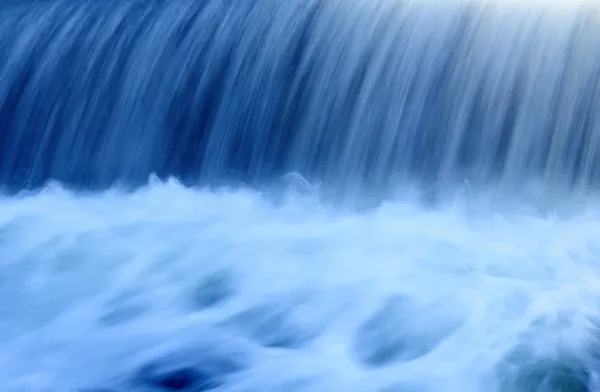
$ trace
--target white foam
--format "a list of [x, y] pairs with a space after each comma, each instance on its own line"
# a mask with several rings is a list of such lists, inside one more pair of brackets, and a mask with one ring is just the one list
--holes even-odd
[[[86, 386], [118, 385], [161, 345], [177, 347], [218, 340], [221, 348], [229, 345], [248, 354], [248, 368], [226, 383], [223, 390], [383, 391], [390, 387], [459, 392], [496, 389], [495, 366], [520, 343], [528, 342], [551, 351], [559, 347], [576, 357], [585, 357], [589, 342], [586, 332], [600, 292], [600, 220], [596, 208], [583, 208], [563, 219], [526, 213], [473, 210], [466, 204], [429, 210], [410, 200], [396, 200], [363, 213], [331, 208], [304, 195], [276, 205], [263, 195], [246, 190], [216, 192], [185, 188], [174, 182], [157, 184], [128, 195], [117, 191], [84, 196], [51, 187], [36, 195], [0, 199], [0, 389], [14, 391], [63, 391]], [[410, 343], [429, 333], [411, 329], [411, 319], [443, 325], [424, 329], [438, 335], [446, 322], [461, 326], [433, 349], [413, 360], [392, 360], [380, 367], [362, 363], [355, 351], [360, 329], [390, 297], [400, 295], [413, 301], [411, 313], [423, 303], [423, 314], [392, 314]], [[209, 301], [196, 301], [206, 291], [207, 278], [218, 293]], [[552, 317], [567, 321], [565, 328], [553, 327]], [[260, 308], [258, 323], [248, 310]], [[438, 310], [428, 313], [432, 303]]]

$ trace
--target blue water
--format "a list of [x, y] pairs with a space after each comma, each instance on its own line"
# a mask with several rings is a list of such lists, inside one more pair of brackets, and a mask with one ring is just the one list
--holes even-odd
[[0, 5], [0, 383], [0, 391], [20, 392], [223, 391], [480, 392], [600, 392], [600, 218], [597, 198], [600, 173], [600, 48], [600, 9], [594, 1], [569, 2], [478, 0], [134, 0], [6, 1]]

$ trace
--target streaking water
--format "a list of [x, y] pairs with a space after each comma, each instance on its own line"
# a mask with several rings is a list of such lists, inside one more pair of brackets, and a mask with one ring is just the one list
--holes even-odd
[[[116, 192], [79, 196], [54, 187], [32, 197], [6, 198], [0, 202], [2, 267], [0, 342], [0, 373], [5, 391], [80, 391], [90, 387], [128, 390], [143, 365], [174, 351], [184, 363], [213, 364], [213, 356], [224, 357], [242, 368], [222, 380], [222, 391], [585, 391], [588, 372], [596, 369], [597, 332], [593, 318], [598, 316], [600, 218], [595, 204], [567, 218], [518, 213], [475, 212], [463, 203], [429, 210], [408, 199], [391, 202], [368, 212], [357, 213], [326, 207], [307, 196], [291, 193], [278, 207], [262, 195], [246, 191], [216, 192], [187, 189], [174, 182], [154, 185], [131, 194]], [[532, 383], [515, 388], [509, 382], [519, 377]], [[549, 388], [531, 368], [551, 377]], [[511, 357], [515, 368], [506, 365]]]
[[234, 180], [256, 184], [294, 170], [340, 195], [384, 192], [406, 179], [445, 188], [456, 182], [487, 183], [517, 191], [523, 184], [536, 179], [552, 190], [597, 189], [600, 166], [598, 104], [600, 87], [599, 10], [595, 2], [558, 3], [479, 1], [217, 0], [50, 0], [3, 5], [0, 25], [0, 182], [9, 190], [40, 186], [52, 178], [74, 187], [105, 188], [119, 182], [134, 186], [143, 184], [152, 172], [164, 179], [174, 175], [188, 183], [210, 183]]
[[0, 185], [4, 191], [0, 207], [0, 391], [21, 392], [280, 391], [435, 392], [600, 392], [600, 222], [598, 197], [600, 122], [600, 13], [596, 2], [329, 0], [42, 0], [4, 2], [0, 7]]

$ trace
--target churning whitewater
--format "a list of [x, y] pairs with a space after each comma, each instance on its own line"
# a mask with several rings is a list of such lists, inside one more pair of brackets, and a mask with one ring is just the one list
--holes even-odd
[[599, 254], [600, 212], [593, 206], [572, 217], [476, 212], [460, 201], [440, 209], [425, 208], [412, 200], [396, 200], [367, 211], [355, 212], [328, 207], [292, 189], [275, 205], [271, 197], [248, 191], [216, 192], [188, 189], [175, 182], [153, 185], [129, 194], [117, 191], [82, 196], [53, 187], [33, 196], [3, 199], [0, 203], [2, 264], [0, 343], [0, 373], [5, 391], [135, 391], [188, 390], [171, 386], [190, 382], [189, 390], [255, 391], [586, 391], [598, 367]]
[[600, 8], [594, 1], [402, 0], [4, 0], [0, 8], [0, 392], [166, 392], [171, 391], [278, 392], [600, 392], [600, 45]]

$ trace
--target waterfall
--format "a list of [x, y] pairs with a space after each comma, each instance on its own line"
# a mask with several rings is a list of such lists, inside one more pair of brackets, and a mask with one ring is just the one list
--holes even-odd
[[532, 180], [553, 188], [590, 190], [597, 186], [600, 169], [599, 139], [600, 53], [596, 40], [600, 30], [598, 7], [584, 2], [569, 4], [536, 2], [295, 0], [283, 3], [275, 0], [53, 1], [5, 3], [0, 24], [0, 180], [6, 191], [41, 186], [53, 179], [73, 188], [105, 189], [118, 183], [135, 187], [146, 183], [149, 176], [174, 177], [190, 185], [236, 180], [248, 184], [262, 183], [292, 171], [341, 192], [391, 188], [407, 180], [427, 184], [491, 184], [516, 188]]

